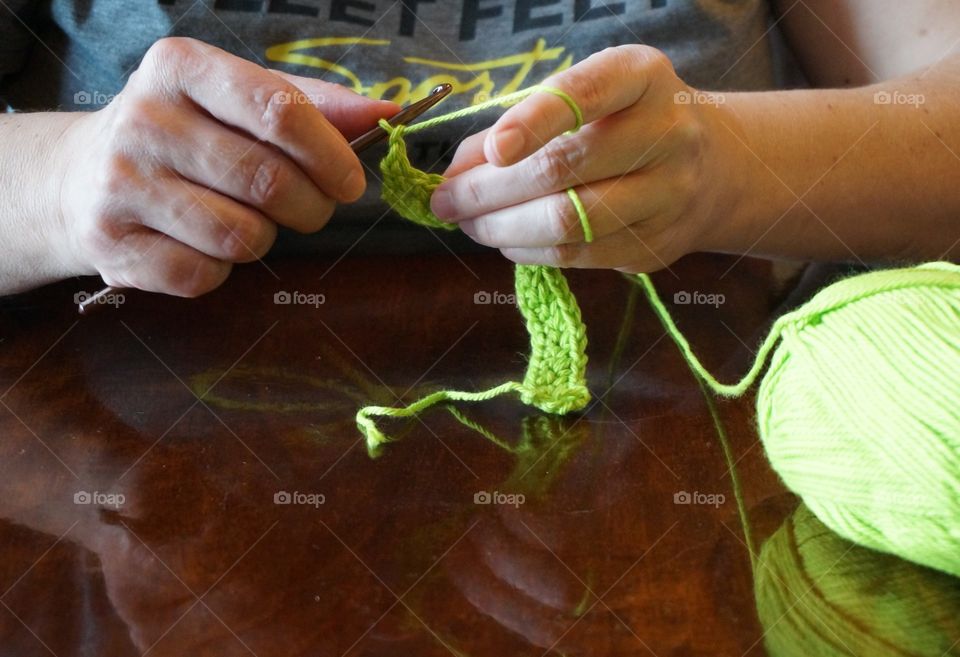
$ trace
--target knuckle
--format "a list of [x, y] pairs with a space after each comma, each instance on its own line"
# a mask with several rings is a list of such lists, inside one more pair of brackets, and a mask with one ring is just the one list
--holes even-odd
[[639, 68], [643, 68], [653, 66], [666, 66], [672, 71], [673, 67], [669, 58], [663, 51], [653, 47], [641, 44], [628, 44], [618, 48], [618, 53], [621, 63], [627, 71], [636, 72]]
[[146, 51], [141, 66], [149, 73], [160, 73], [181, 67], [185, 61], [189, 60], [195, 48], [196, 41], [186, 37], [166, 37], [158, 40]]
[[695, 195], [699, 186], [699, 176], [696, 170], [690, 167], [683, 167], [677, 172], [671, 176], [675, 198], [680, 199], [687, 199]]
[[698, 120], [682, 120], [676, 127], [676, 138], [678, 141], [678, 146], [682, 148], [690, 155], [698, 155], [702, 149], [705, 136], [703, 125]]
[[672, 113], [667, 119], [673, 121], [671, 125], [665, 127], [665, 136], [663, 140], [665, 151], [670, 154], [670, 158], [678, 162], [698, 162], [702, 157], [706, 149], [706, 142], [708, 135], [701, 121], [687, 108], [682, 108]]
[[537, 186], [547, 185], [554, 189], [565, 186], [572, 177], [574, 168], [582, 158], [582, 154], [577, 154], [576, 149], [572, 149], [564, 145], [556, 145], [552, 142], [539, 151], [534, 161]]
[[324, 228], [331, 218], [336, 208], [336, 203], [328, 197], [324, 196], [322, 201], [312, 206], [311, 215], [302, 222], [289, 227], [303, 234], [316, 232]]
[[578, 250], [574, 244], [561, 243], [550, 247], [547, 251], [547, 258], [549, 263], [562, 268], [572, 266], [576, 261]]
[[283, 140], [292, 133], [296, 119], [297, 109], [297, 104], [288, 101], [293, 93], [278, 87], [260, 87], [253, 91], [253, 95], [256, 105], [261, 108], [260, 113], [260, 122], [267, 134], [271, 137]]
[[[595, 71], [577, 68], [572, 68], [566, 71], [570, 88], [580, 107], [586, 108], [602, 106], [604, 100], [610, 91], [608, 85], [615, 81], [607, 81], [603, 75], [597, 75]], [[607, 50], [599, 52], [598, 56], [604, 57]]]
[[75, 234], [79, 248], [93, 254], [102, 254], [110, 252], [114, 246], [122, 241], [125, 234], [128, 230], [128, 226], [117, 218], [113, 212], [107, 206], [99, 207], [95, 206], [87, 218], [77, 225]]
[[579, 227], [579, 219], [569, 198], [565, 193], [552, 194], [548, 201], [546, 215], [548, 223], [548, 228], [551, 239], [556, 245], [569, 241], [572, 235], [576, 235], [576, 231]]
[[94, 190], [97, 205], [101, 208], [105, 205], [111, 206], [114, 200], [129, 193], [131, 183], [136, 177], [136, 168], [126, 157], [118, 154], [112, 154], [107, 156], [103, 164], [99, 167], [95, 177]]
[[242, 167], [245, 178], [245, 185], [253, 203], [262, 207], [272, 206], [282, 197], [287, 179], [287, 175], [284, 165], [275, 157], [263, 157], [245, 161]]
[[481, 186], [478, 181], [476, 176], [466, 175], [464, 179], [460, 197], [460, 207], [465, 209], [470, 208], [480, 208], [483, 204], [484, 193]]
[[479, 219], [472, 222], [471, 228], [475, 241], [481, 244], [491, 246], [497, 243], [496, 231], [491, 228], [491, 222], [484, 219]]
[[258, 259], [266, 254], [273, 242], [275, 231], [270, 223], [264, 220], [250, 217], [244, 217], [233, 221], [231, 225], [223, 224], [223, 232], [222, 247], [224, 252], [231, 261], [242, 262]]
[[214, 289], [223, 283], [231, 269], [231, 264], [203, 256], [187, 260], [180, 265], [172, 267], [167, 274], [167, 286], [171, 293], [180, 296], [190, 298], [197, 297]]
[[137, 96], [132, 96], [111, 107], [112, 143], [113, 147], [122, 147], [129, 139], [146, 140], [157, 140], [161, 135], [162, 117], [157, 116], [155, 108], [150, 101], [145, 98]]

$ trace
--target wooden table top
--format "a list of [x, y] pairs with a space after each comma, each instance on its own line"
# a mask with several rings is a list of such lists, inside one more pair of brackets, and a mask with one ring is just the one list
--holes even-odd
[[[439, 255], [272, 261], [241, 267], [217, 292], [193, 301], [129, 292], [123, 304], [80, 319], [72, 305], [75, 292], [95, 289], [96, 280], [75, 280], [2, 301], [0, 326], [0, 655], [86, 655], [421, 656], [554, 655], [761, 656], [786, 627], [758, 609], [750, 552], [788, 525], [798, 503], [768, 467], [753, 424], [752, 398], [715, 402], [706, 397], [633, 284], [614, 272], [569, 272], [588, 330], [592, 403], [582, 415], [546, 417], [511, 397], [458, 407], [500, 445], [437, 408], [414, 420], [382, 423], [398, 440], [371, 460], [353, 419], [360, 405], [405, 403], [439, 387], [473, 390], [523, 376], [526, 333], [511, 301], [512, 267], [496, 255]], [[654, 276], [667, 302], [681, 291], [723, 295], [722, 304], [667, 303], [705, 363], [725, 381], [746, 371], [754, 347], [783, 307], [806, 295], [796, 279], [779, 283], [767, 262], [698, 255]], [[890, 655], [921, 654], [890, 641]], [[734, 480], [743, 488], [743, 516], [733, 496]], [[878, 556], [876, 582], [891, 564]], [[282, 291], [300, 303], [274, 303]], [[815, 580], [804, 593], [823, 598]]]

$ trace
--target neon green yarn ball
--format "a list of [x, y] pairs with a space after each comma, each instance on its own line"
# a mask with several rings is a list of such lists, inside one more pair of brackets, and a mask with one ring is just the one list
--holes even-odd
[[757, 395], [758, 429], [772, 466], [826, 526], [853, 542], [960, 576], [960, 310], [960, 266], [940, 262], [912, 268], [878, 271], [842, 280], [821, 291], [804, 306], [780, 318], [773, 329], [781, 337]]

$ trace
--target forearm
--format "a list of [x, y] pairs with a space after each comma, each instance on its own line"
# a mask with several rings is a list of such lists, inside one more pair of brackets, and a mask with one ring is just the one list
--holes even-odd
[[79, 273], [69, 265], [69, 245], [64, 244], [62, 220], [59, 210], [59, 179], [62, 166], [57, 153], [59, 141], [65, 130], [80, 115], [66, 113], [0, 114], [0, 244], [0, 295], [18, 292]]
[[[803, 258], [874, 260], [956, 258], [960, 249], [960, 58], [945, 62], [925, 76], [918, 74], [864, 88], [727, 94], [717, 113], [729, 163], [729, 203], [720, 207], [704, 237], [704, 250]], [[875, 93], [897, 92], [890, 105], [875, 102]]]

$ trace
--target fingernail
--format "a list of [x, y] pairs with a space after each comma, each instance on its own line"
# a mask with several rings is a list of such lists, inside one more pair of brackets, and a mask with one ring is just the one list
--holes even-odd
[[523, 138], [519, 129], [515, 128], [508, 128], [495, 134], [493, 142], [493, 147], [501, 162], [512, 162], [515, 157], [521, 152], [523, 145]]
[[452, 196], [448, 191], [441, 188], [436, 188], [432, 194], [430, 204], [431, 210], [439, 219], [448, 220], [454, 216], [454, 209]]
[[352, 169], [343, 180], [340, 189], [341, 196], [347, 201], [355, 201], [361, 197], [365, 189], [365, 177], [362, 171], [356, 169]]

